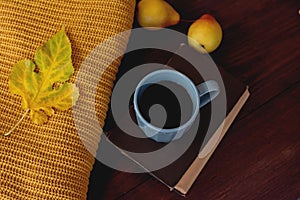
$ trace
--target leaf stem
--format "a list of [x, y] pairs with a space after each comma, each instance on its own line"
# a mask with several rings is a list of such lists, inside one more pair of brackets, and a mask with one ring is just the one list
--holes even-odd
[[2, 135], [6, 137], [10, 135], [18, 126], [23, 120], [30, 110], [31, 109], [27, 109], [24, 113], [20, 119], [14, 126], [15, 127], [12, 127], [9, 131]]

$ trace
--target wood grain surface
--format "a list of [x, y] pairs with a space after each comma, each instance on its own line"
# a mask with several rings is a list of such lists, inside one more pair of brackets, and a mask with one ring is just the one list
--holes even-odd
[[[250, 1], [242, 0], [238, 1], [228, 0], [223, 1], [209, 0], [193, 0], [189, 1], [169, 0], [184, 20], [192, 20], [197, 18], [205, 13], [209, 13], [216, 17], [223, 29], [223, 41], [220, 47], [211, 55], [215, 62], [239, 79], [250, 85], [251, 96], [224, 138], [185, 198], [174, 192], [170, 192], [165, 186], [147, 174], [133, 174], [116, 171], [105, 166], [97, 161], [91, 175], [88, 195], [88, 199], [152, 199], [199, 199], [212, 200], [219, 199], [234, 200], [238, 199], [295, 200], [300, 198], [300, 50], [300, 0], [254, 0]], [[185, 32], [188, 28], [186, 21], [181, 21], [174, 29]]]

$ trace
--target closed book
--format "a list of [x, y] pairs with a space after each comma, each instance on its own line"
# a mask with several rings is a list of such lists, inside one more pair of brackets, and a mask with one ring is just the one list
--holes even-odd
[[[188, 192], [192, 185], [219, 144], [241, 109], [249, 96], [248, 86], [235, 78], [218, 66], [216, 66], [221, 79], [216, 80], [222, 87], [220, 93], [213, 102], [200, 109], [200, 114], [190, 130], [180, 139], [172, 142], [174, 145], [165, 152], [163, 151], [156, 158], [146, 160], [140, 154], [145, 154], [163, 149], [170, 144], [160, 143], [145, 137], [144, 133], [140, 130], [135, 133], [138, 137], [131, 136], [116, 125], [108, 130], [102, 144], [105, 140], [117, 149], [122, 154], [131, 160], [135, 165], [151, 175], [164, 184], [171, 190], [175, 190], [184, 195]], [[199, 84], [210, 79], [214, 79], [213, 69], [209, 69], [211, 60], [208, 55], [201, 54], [187, 45], [181, 45], [176, 53], [172, 54], [166, 63], [158, 68], [169, 68], [174, 69], [184, 74], [192, 80], [195, 85]], [[162, 167], [156, 169], [155, 167], [167, 160], [172, 153], [177, 154], [179, 150], [185, 149], [183, 153], [178, 158]], [[136, 123], [136, 117], [132, 106], [129, 106], [130, 111], [128, 115], [124, 114], [121, 121], [133, 120]], [[213, 111], [212, 106], [214, 102], [223, 109], [224, 114]], [[189, 134], [195, 131], [195, 136], [190, 143]], [[192, 63], [188, 60], [192, 59]], [[130, 130], [130, 126], [126, 131]]]

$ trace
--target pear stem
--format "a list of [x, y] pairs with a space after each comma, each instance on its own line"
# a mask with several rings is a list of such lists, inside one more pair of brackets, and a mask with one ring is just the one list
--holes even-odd
[[20, 119], [9, 131], [2, 135], [6, 137], [10, 135], [18, 126], [23, 120], [28, 113], [30, 109], [27, 109], [24, 113]]

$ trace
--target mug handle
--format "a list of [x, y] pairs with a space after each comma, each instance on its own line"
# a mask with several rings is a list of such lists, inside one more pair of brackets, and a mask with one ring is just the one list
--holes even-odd
[[213, 80], [209, 80], [205, 82], [196, 86], [197, 90], [198, 88], [200, 102], [199, 107], [200, 108], [204, 106], [208, 103], [212, 101], [213, 99], [217, 97], [220, 92], [220, 90], [219, 86], [217, 82]]

